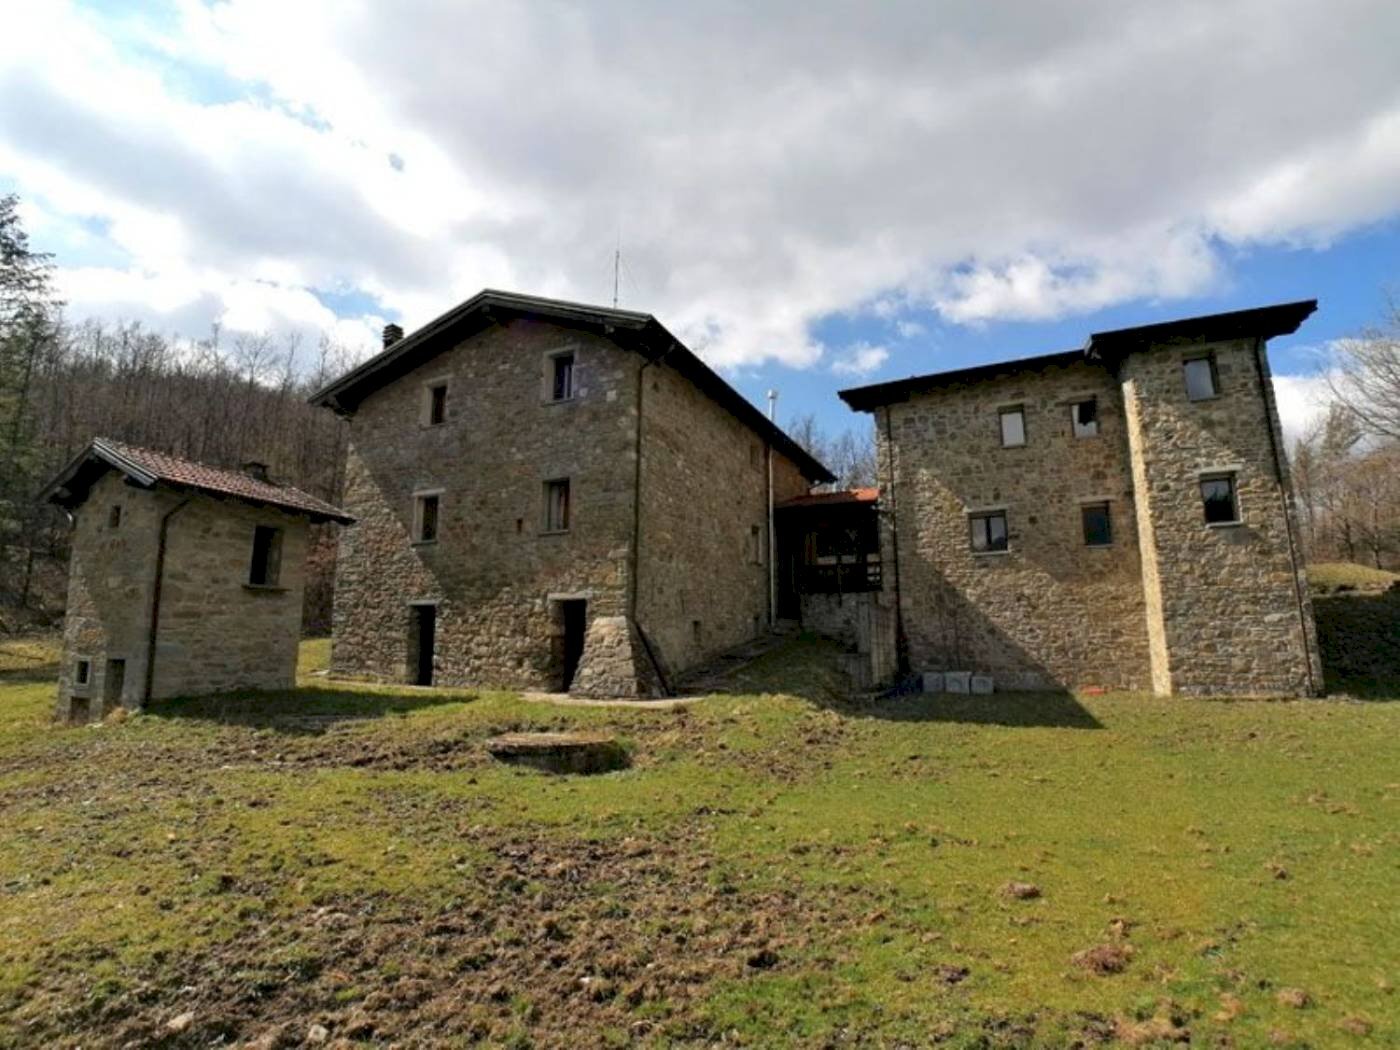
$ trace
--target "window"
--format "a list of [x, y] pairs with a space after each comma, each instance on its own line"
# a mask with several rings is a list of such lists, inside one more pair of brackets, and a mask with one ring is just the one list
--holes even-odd
[[427, 420], [428, 425], [441, 425], [446, 421], [447, 383], [431, 385], [428, 389]]
[[75, 661], [74, 684], [80, 686], [85, 686], [90, 684], [91, 676], [91, 662], [87, 659], [79, 659]]
[[256, 526], [254, 530], [252, 557], [248, 581], [250, 585], [272, 587], [277, 585], [280, 569], [281, 530], [270, 526]]
[[573, 353], [557, 354], [551, 358], [551, 397], [553, 401], [566, 401], [572, 399], [574, 395], [574, 386], [573, 377], [575, 357]]
[[557, 479], [545, 482], [545, 507], [544, 530], [548, 532], [566, 532], [570, 526], [570, 483], [568, 479]]
[[1092, 398], [1070, 404], [1073, 434], [1077, 438], [1085, 438], [1097, 436], [1099, 431], [1096, 399]]
[[1008, 541], [1007, 518], [1005, 510], [970, 515], [970, 532], [971, 548], [974, 553], [987, 553], [1008, 551]]
[[122, 507], [119, 505], [112, 505], [109, 510], [108, 523], [109, 528], [115, 529], [120, 526], [122, 514]]
[[415, 495], [414, 543], [432, 543], [437, 541], [439, 527], [440, 493], [427, 493]]
[[1084, 542], [1086, 546], [1108, 546], [1112, 544], [1110, 506], [1107, 502], [1082, 505], [1081, 512]]
[[1233, 474], [1202, 478], [1200, 485], [1204, 508], [1205, 519], [1208, 524], [1237, 524], [1240, 520], [1234, 479]]
[[1218, 395], [1218, 377], [1214, 357], [1208, 355], [1186, 359], [1184, 363], [1184, 377], [1188, 399], [1194, 401], [1211, 399]]
[[1022, 446], [1026, 444], [1026, 439], [1024, 411], [1021, 406], [1002, 408], [999, 413], [1000, 419], [1001, 440], [1003, 447], [1011, 447]]
[[759, 525], [753, 525], [751, 528], [751, 559], [753, 564], [760, 565], [764, 562], [763, 552], [762, 531]]

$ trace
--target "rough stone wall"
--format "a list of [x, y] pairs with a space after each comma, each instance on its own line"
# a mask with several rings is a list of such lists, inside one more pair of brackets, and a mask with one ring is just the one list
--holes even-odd
[[[290, 688], [294, 683], [303, 589], [307, 520], [273, 509], [161, 489], [143, 490], [125, 485], [115, 472], [100, 478], [75, 516], [63, 666], [60, 678], [58, 714], [67, 718], [73, 698], [87, 701], [90, 717], [99, 717], [113, 706], [139, 707], [144, 697], [148, 637], [161, 517], [185, 502], [169, 521], [153, 686], [153, 698], [247, 689]], [[267, 525], [282, 529], [280, 572], [276, 588], [247, 587], [255, 525]], [[119, 696], [110, 695], [108, 676], [111, 660], [125, 660], [124, 684]], [[78, 659], [90, 660], [92, 677], [86, 688], [76, 685], [74, 674]], [[123, 507], [119, 526], [109, 525], [109, 511], [114, 504]]]
[[[893, 601], [897, 576], [908, 661], [914, 670], [971, 670], [994, 673], [999, 688], [1096, 685], [1140, 689], [1150, 683], [1138, 541], [1123, 408], [1117, 385], [1105, 369], [1084, 361], [1032, 370], [1012, 370], [976, 383], [952, 385], [888, 407], [893, 449], [887, 436], [884, 410], [877, 414], [877, 443], [882, 485], [882, 549], [886, 596]], [[970, 550], [968, 510], [1005, 508], [1010, 551], [978, 555]], [[1100, 548], [1084, 545], [1080, 505], [1091, 500], [1111, 503], [1112, 545]], [[1023, 447], [1002, 448], [998, 408], [1017, 404], [1024, 406], [1027, 440]], [[1072, 432], [1070, 403], [1084, 395], [1098, 398], [1098, 436], [1077, 439]], [[892, 543], [898, 533], [898, 565]]]
[[[335, 673], [404, 682], [409, 676], [410, 602], [437, 602], [435, 681], [442, 684], [486, 684], [517, 688], [558, 689], [562, 683], [560, 619], [551, 598], [585, 598], [589, 618], [625, 615], [633, 502], [636, 374], [642, 358], [599, 336], [527, 320], [513, 320], [479, 333], [367, 397], [352, 419], [344, 506], [358, 521], [341, 532], [332, 638]], [[571, 527], [567, 533], [544, 533], [544, 483], [564, 476], [571, 480]], [[414, 545], [411, 539], [415, 491], [441, 489], [438, 542]], [[575, 398], [558, 404], [546, 400], [547, 354], [573, 350]], [[448, 382], [446, 423], [430, 427], [421, 421], [426, 384], [444, 379]]]
[[[678, 673], [767, 629], [769, 610], [769, 563], [771, 558], [767, 517], [767, 448], [759, 436], [664, 363], [644, 371], [638, 623], [668, 675]], [[777, 502], [806, 493], [810, 487], [792, 462], [775, 453], [773, 488]], [[754, 557], [753, 528], [759, 529], [759, 558]]]
[[[1155, 680], [1158, 691], [1189, 694], [1306, 695], [1316, 692], [1321, 676], [1303, 567], [1290, 542], [1292, 508], [1285, 467], [1280, 479], [1281, 438], [1264, 356], [1252, 338], [1206, 345], [1176, 344], [1133, 353], [1122, 363], [1121, 374], [1134, 421], [1133, 452], [1143, 496], [1139, 503], [1156, 551], [1156, 581], [1149, 579], [1147, 611], [1150, 630], [1162, 640]], [[1212, 527], [1205, 522], [1199, 487], [1200, 475], [1214, 471], [1235, 474], [1241, 525]], [[1183, 358], [1207, 349], [1215, 354], [1220, 396], [1206, 401], [1188, 401], [1183, 380]]]
[[811, 632], [853, 645], [857, 642], [858, 626], [861, 615], [860, 607], [868, 602], [868, 593], [837, 594], [813, 593], [800, 595], [800, 620], [803, 630]]

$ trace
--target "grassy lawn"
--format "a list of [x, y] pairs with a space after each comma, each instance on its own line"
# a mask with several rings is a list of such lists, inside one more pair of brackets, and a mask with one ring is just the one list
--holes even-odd
[[[44, 646], [0, 647], [0, 1046], [298, 1046], [314, 1024], [354, 1045], [616, 1046], [620, 1045], [1009, 1046], [1127, 1045], [1378, 1046], [1400, 1042], [1400, 701], [1400, 683], [1369, 667], [1364, 701], [1214, 702], [1127, 695], [906, 698], [858, 708], [839, 699], [829, 646], [804, 638], [745, 672], [742, 694], [713, 696], [679, 711], [549, 707], [506, 694], [349, 686], [314, 677], [326, 644], [305, 643], [302, 686], [293, 694], [184, 701], [101, 728], [57, 728], [48, 722], [54, 670]], [[480, 742], [502, 730], [609, 728], [632, 750], [632, 768], [597, 777], [557, 777], [493, 763]], [[1010, 882], [1032, 884], [1039, 895], [1012, 896]]]

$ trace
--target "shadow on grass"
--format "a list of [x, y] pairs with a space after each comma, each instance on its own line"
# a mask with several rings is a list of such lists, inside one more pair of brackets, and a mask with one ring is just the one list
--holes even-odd
[[236, 692], [209, 696], [156, 701], [146, 708], [148, 714], [157, 717], [246, 726], [293, 734], [320, 734], [341, 722], [365, 720], [404, 715], [425, 708], [470, 702], [476, 698], [473, 692], [421, 689], [398, 693], [329, 688], [300, 687], [292, 691]]
[[1400, 701], [1400, 589], [1393, 588], [1381, 593], [1343, 593], [1312, 599], [1323, 666], [1325, 690], [1329, 694], [1343, 694], [1371, 701]]
[[842, 644], [811, 634], [802, 634], [737, 671], [718, 688], [710, 691], [718, 695], [784, 694], [849, 717], [871, 718], [895, 722], [938, 722], [1030, 727], [1101, 729], [1103, 725], [1068, 692], [998, 693], [990, 695], [926, 694], [914, 692], [872, 700], [852, 698], [849, 679], [841, 669]]

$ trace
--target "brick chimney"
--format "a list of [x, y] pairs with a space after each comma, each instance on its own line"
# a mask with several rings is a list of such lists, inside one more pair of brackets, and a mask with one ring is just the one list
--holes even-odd
[[383, 348], [387, 349], [403, 338], [404, 334], [402, 327], [394, 323], [389, 323], [384, 326], [382, 336]]
[[243, 464], [241, 469], [246, 475], [255, 480], [266, 483], [271, 483], [268, 464], [256, 461], [250, 461]]

